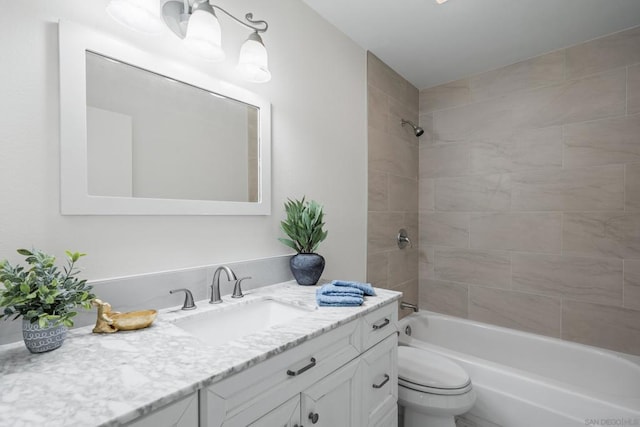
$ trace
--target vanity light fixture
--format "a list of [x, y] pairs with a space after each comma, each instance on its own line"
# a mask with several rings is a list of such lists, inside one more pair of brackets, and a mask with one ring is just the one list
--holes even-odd
[[[222, 47], [222, 34], [216, 11], [223, 13], [238, 23], [251, 30], [250, 35], [241, 47], [237, 67], [241, 75], [248, 81], [256, 83], [262, 83], [271, 80], [271, 74], [268, 67], [268, 55], [260, 34], [266, 32], [269, 24], [263, 20], [253, 20], [253, 13], [246, 13], [245, 18], [246, 22], [237, 18], [219, 6], [210, 4], [208, 0], [169, 0], [162, 6], [161, 11], [165, 24], [179, 37], [183, 40], [186, 49], [203, 59], [213, 62], [220, 62], [224, 60], [226, 55]], [[108, 14], [118, 22], [134, 30], [150, 34], [160, 33], [161, 27], [158, 10], [158, 0], [111, 0], [107, 8]]]

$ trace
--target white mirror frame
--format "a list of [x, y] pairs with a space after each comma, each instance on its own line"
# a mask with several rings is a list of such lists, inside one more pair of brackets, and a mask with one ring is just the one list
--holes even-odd
[[[61, 207], [62, 215], [269, 215], [271, 208], [271, 106], [268, 101], [242, 88], [217, 80], [196, 69], [144, 51], [126, 43], [71, 22], [59, 21], [60, 97]], [[88, 194], [87, 147], [86, 68], [86, 50], [104, 55], [149, 71], [255, 106], [259, 109], [259, 193], [258, 202], [245, 202], [163, 199], [95, 196]]]

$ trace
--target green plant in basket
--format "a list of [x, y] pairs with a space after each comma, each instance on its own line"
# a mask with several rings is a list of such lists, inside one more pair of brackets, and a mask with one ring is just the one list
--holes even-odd
[[284, 221], [281, 221], [281, 227], [284, 232], [290, 239], [278, 238], [282, 243], [290, 247], [300, 253], [315, 253], [320, 243], [326, 239], [328, 232], [323, 229], [325, 224], [323, 221], [323, 207], [315, 201], [305, 201], [305, 196], [300, 200], [293, 200], [289, 199], [284, 205], [287, 217]]
[[66, 251], [67, 263], [61, 271], [55, 264], [56, 258], [36, 249], [30, 250], [20, 249], [16, 252], [26, 257], [27, 267], [19, 265], [13, 266], [6, 260], [0, 261], [0, 307], [2, 307], [0, 318], [16, 320], [19, 316], [33, 323], [37, 323], [43, 328], [47, 325], [63, 325], [69, 327], [73, 326], [73, 317], [77, 315], [76, 307], [81, 306], [88, 310], [91, 306], [90, 301], [96, 296], [91, 292], [93, 287], [77, 277], [78, 271], [75, 267], [76, 262], [86, 254]]

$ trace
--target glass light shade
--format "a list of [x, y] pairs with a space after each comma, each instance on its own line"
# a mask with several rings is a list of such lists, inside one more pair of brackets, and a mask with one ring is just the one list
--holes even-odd
[[214, 13], [203, 10], [195, 10], [190, 17], [184, 42], [186, 48], [193, 53], [207, 60], [215, 62], [219, 62], [225, 60], [225, 54], [221, 46], [221, 28], [218, 20]]
[[268, 55], [265, 47], [260, 37], [257, 33], [253, 33], [244, 43], [241, 48], [237, 68], [244, 78], [250, 82], [261, 83], [271, 80], [271, 74], [268, 68]]
[[142, 33], [151, 34], [158, 34], [162, 32], [163, 28], [160, 18], [160, 8], [158, 0], [111, 0], [106, 8], [107, 13], [117, 22], [131, 29]]

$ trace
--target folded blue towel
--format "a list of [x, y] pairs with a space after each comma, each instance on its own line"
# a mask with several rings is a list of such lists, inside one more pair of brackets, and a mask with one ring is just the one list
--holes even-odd
[[349, 287], [358, 289], [363, 291], [364, 295], [372, 296], [376, 296], [374, 289], [370, 283], [362, 283], [353, 281], [333, 280], [331, 284], [336, 286]]
[[322, 295], [331, 295], [335, 296], [346, 295], [352, 296], [363, 297], [365, 293], [361, 290], [353, 287], [340, 286], [336, 286], [332, 284], [325, 284], [319, 290]]
[[321, 293], [321, 287], [316, 290], [316, 300], [318, 305], [321, 306], [347, 307], [354, 306], [361, 306], [365, 299], [361, 296], [343, 295], [325, 295]]

